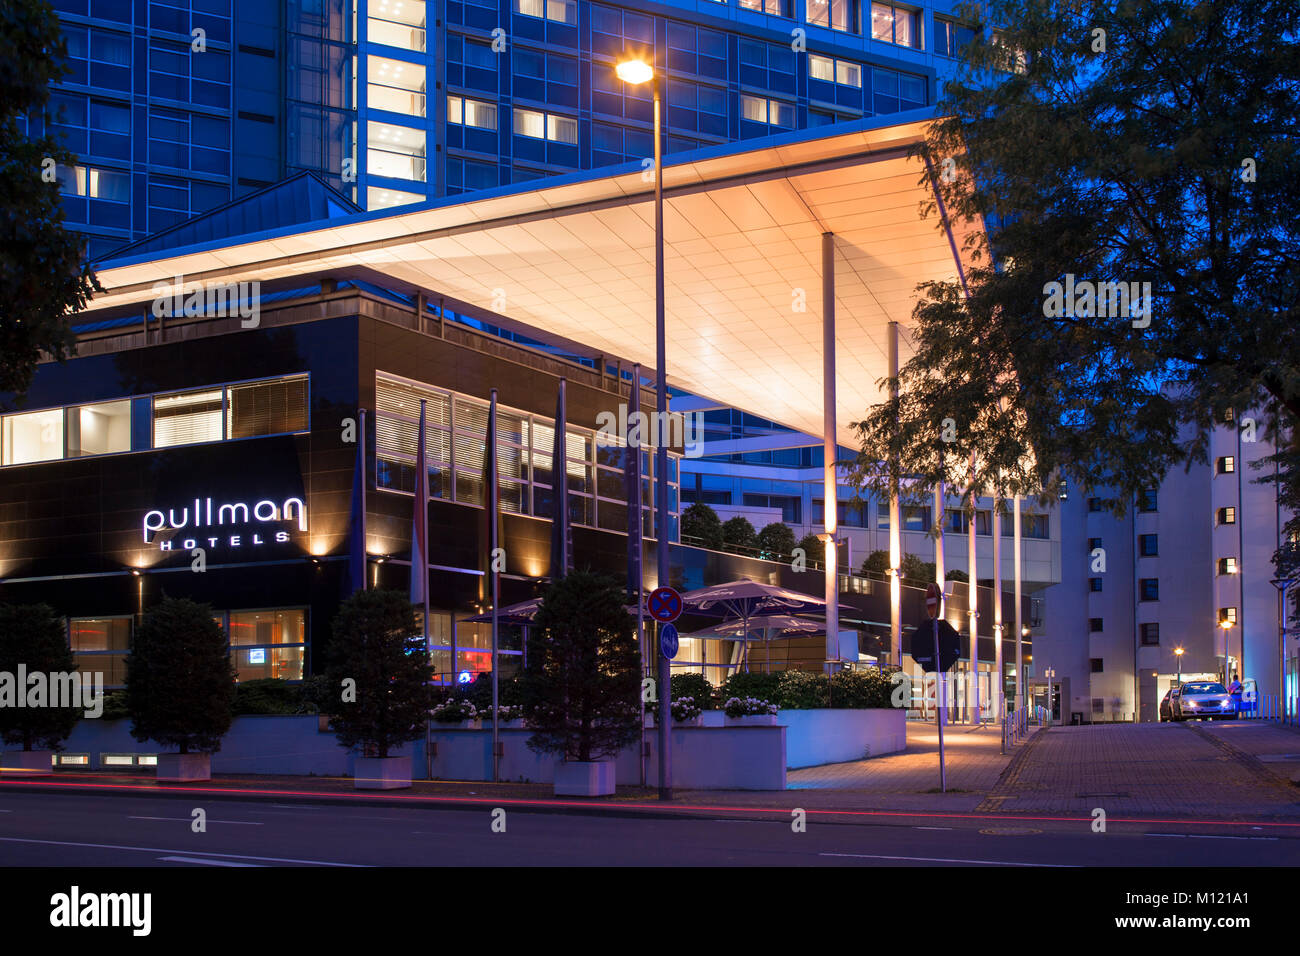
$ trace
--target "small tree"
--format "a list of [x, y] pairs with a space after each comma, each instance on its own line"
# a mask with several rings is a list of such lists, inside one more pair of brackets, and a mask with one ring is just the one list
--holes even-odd
[[863, 575], [871, 578], [882, 579], [887, 577], [890, 566], [888, 552], [883, 550], [876, 550], [871, 552], [863, 562], [861, 570]]
[[736, 516], [723, 523], [722, 527], [724, 548], [756, 549], [758, 542], [757, 534], [752, 524], [744, 516]]
[[790, 555], [796, 544], [796, 540], [793, 530], [787, 525], [781, 522], [771, 522], [758, 532], [757, 545], [766, 557], [776, 560], [783, 560]]
[[186, 599], [167, 597], [144, 615], [127, 662], [127, 702], [133, 721], [130, 733], [138, 741], [153, 740], [166, 747], [177, 747], [180, 753], [219, 751], [222, 736], [231, 728], [236, 685], [226, 637], [215, 620], [211, 606]]
[[822, 564], [825, 560], [825, 542], [814, 534], [809, 534], [802, 537], [795, 547], [804, 550], [806, 559], [810, 563]]
[[332, 690], [327, 707], [340, 745], [350, 748], [360, 745], [364, 756], [386, 758], [390, 750], [424, 735], [432, 699], [430, 687], [432, 669], [413, 607], [403, 591], [378, 589], [358, 591], [342, 603], [334, 619], [330, 663], [326, 671]]
[[[48, 676], [58, 672], [69, 673], [77, 670], [63, 624], [47, 604], [25, 606], [0, 605], [0, 672], [16, 675], [20, 664], [25, 666], [27, 673], [42, 673]], [[0, 735], [7, 744], [22, 744], [23, 750], [62, 750], [62, 743], [72, 731], [81, 713], [79, 707], [57, 707], [1, 706], [0, 711]], [[28, 688], [19, 686], [15, 691], [23, 695]]]
[[718, 515], [709, 505], [698, 502], [689, 507], [681, 516], [681, 535], [699, 539], [703, 546], [712, 550], [721, 550], [723, 545], [723, 525]]
[[526, 719], [534, 731], [527, 744], [534, 752], [559, 754], [566, 760], [587, 762], [614, 755], [638, 739], [639, 653], [634, 639], [634, 621], [623, 608], [624, 594], [621, 582], [586, 571], [571, 573], [548, 587], [529, 633], [529, 665], [519, 684]]

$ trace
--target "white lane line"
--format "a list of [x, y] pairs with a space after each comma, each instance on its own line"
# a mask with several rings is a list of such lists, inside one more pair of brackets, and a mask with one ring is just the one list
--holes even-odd
[[207, 857], [254, 860], [262, 862], [272, 862], [350, 868], [368, 868], [363, 864], [351, 864], [339, 862], [256, 856], [230, 853], [213, 853], [167, 848], [145, 847], [64, 841], [41, 840], [28, 838], [0, 837], [0, 842], [20, 843], [59, 846], [109, 849], [144, 852], [186, 854]]
[[326, 806], [308, 805], [289, 805], [271, 804], [271, 806], [283, 809], [300, 810], [326, 810], [331, 808]]
[[1067, 868], [1074, 868], [1068, 865], [1025, 862], [994, 861], [952, 858], [937, 858], [846, 853], [830, 853], [824, 852], [817, 855], [824, 857], [839, 857], [873, 859], [900, 861], [907, 861], [1002, 866], [1025, 867]]
[[1279, 838], [1249, 836], [1221, 835], [1211, 835], [1189, 834], [1188, 837], [1194, 839], [1216, 839], [1239, 840], [1275, 840]]
[[187, 863], [191, 864], [224, 867], [243, 867], [259, 868], [261, 864], [244, 863], [231, 861], [204, 859], [182, 856], [166, 856], [157, 858], [161, 861]]
[[955, 828], [949, 827], [914, 826], [913, 829], [922, 830], [945, 831], [950, 831]]
[[[130, 819], [163, 821], [193, 823], [192, 818], [169, 818], [154, 816], [133, 816], [127, 817]], [[266, 824], [259, 822], [215, 820], [209, 818], [205, 823], [216, 823], [236, 825], [250, 825], [261, 826]]]

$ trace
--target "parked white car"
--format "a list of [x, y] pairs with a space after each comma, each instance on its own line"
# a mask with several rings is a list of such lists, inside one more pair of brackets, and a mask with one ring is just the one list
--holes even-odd
[[1172, 720], [1177, 721], [1192, 719], [1237, 719], [1236, 705], [1225, 687], [1220, 682], [1192, 681], [1174, 689], [1170, 696], [1170, 710]]

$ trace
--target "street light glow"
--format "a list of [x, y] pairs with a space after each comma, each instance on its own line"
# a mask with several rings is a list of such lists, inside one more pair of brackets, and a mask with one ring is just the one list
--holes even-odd
[[636, 85], [646, 82], [652, 79], [654, 75], [654, 70], [649, 64], [642, 60], [629, 60], [617, 64], [615, 70], [617, 75], [623, 82]]

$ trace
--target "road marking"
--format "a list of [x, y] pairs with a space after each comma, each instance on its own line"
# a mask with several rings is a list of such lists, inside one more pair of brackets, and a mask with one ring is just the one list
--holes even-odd
[[[169, 818], [154, 816], [129, 816], [128, 819], [149, 820], [192, 823], [193, 818]], [[259, 822], [235, 821], [214, 820], [208, 819], [205, 823], [218, 823], [236, 825], [253, 825], [260, 826], [266, 824]]]
[[943, 831], [950, 831], [955, 828], [949, 827], [942, 827], [920, 826], [916, 826], [912, 829], [924, 830]]
[[238, 867], [242, 868], [247, 867], [258, 868], [260, 864], [245, 863], [222, 860], [201, 859], [193, 857], [179, 856], [167, 856], [159, 858], [159, 861], [188, 863], [198, 865], [203, 865], [225, 867]]
[[1249, 840], [1259, 840], [1276, 841], [1281, 838], [1273, 837], [1253, 836], [1215, 835], [1191, 834], [1164, 833], [1146, 833], [1145, 836], [1173, 838], [1214, 839]]
[[165, 848], [145, 847], [64, 841], [41, 840], [26, 838], [0, 837], [1, 842], [123, 850], [139, 852], [189, 854], [206, 857], [218, 857], [271, 862], [351, 868], [366, 868], [366, 864], [351, 864], [339, 862], [256, 856], [228, 853], [213, 853]]
[[1067, 868], [1074, 868], [1068, 865], [1021, 862], [977, 860], [953, 858], [936, 858], [863, 854], [841, 853], [824, 853], [817, 854], [823, 857], [841, 857], [874, 859], [900, 861], [907, 861], [1002, 866], [1025, 867]]

